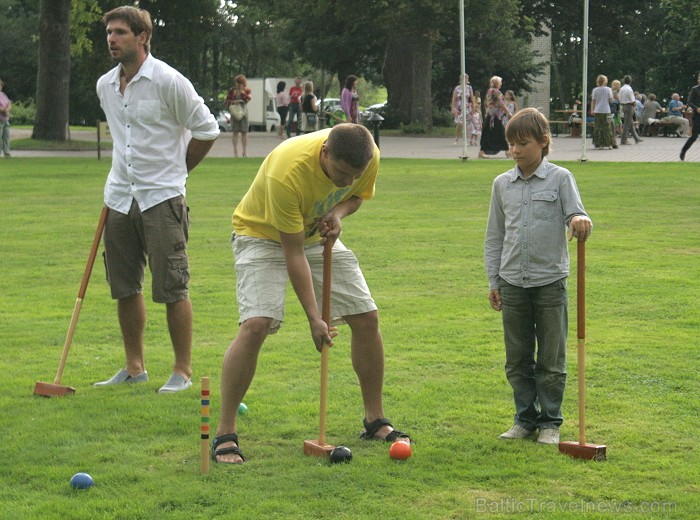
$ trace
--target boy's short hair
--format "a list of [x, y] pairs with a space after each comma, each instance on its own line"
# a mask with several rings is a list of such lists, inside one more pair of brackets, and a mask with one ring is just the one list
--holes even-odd
[[104, 15], [102, 20], [105, 26], [114, 20], [120, 20], [127, 24], [135, 35], [139, 35], [143, 32], [147, 32], [147, 39], [145, 45], [145, 52], [150, 53], [150, 44], [153, 31], [153, 27], [149, 11], [132, 6], [120, 6], [108, 12]]
[[538, 110], [534, 108], [524, 108], [516, 113], [509, 121], [505, 130], [506, 140], [510, 143], [514, 142], [519, 143], [524, 142], [530, 139], [535, 139], [539, 144], [546, 140], [547, 144], [542, 151], [543, 157], [549, 154], [551, 147], [552, 136], [549, 124], [547, 118]]
[[342, 160], [352, 167], [357, 169], [366, 167], [373, 158], [375, 151], [375, 145], [371, 134], [367, 128], [360, 124], [342, 123], [334, 126], [330, 133], [326, 142], [329, 155], [334, 160]]

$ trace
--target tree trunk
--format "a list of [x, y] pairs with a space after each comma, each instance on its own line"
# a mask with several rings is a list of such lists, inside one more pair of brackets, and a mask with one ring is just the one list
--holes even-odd
[[70, 140], [69, 121], [70, 46], [70, 22], [71, 0], [41, 0], [39, 23], [39, 43], [35, 122], [32, 137], [36, 139], [63, 141]]
[[428, 35], [417, 32], [401, 32], [393, 35], [389, 38], [386, 49], [383, 70], [384, 81], [387, 88], [389, 109], [396, 114], [400, 121], [405, 124], [416, 123], [422, 125], [428, 129], [432, 127], [432, 100], [431, 88], [432, 66], [432, 40]]

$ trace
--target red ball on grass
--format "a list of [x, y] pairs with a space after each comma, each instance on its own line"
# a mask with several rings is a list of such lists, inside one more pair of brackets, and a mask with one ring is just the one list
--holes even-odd
[[393, 442], [389, 450], [390, 457], [394, 460], [405, 460], [411, 457], [412, 453], [412, 449], [410, 444], [401, 440]]

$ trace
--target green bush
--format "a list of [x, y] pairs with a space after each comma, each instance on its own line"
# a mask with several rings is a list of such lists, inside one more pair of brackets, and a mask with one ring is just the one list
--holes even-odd
[[450, 127], [454, 125], [454, 120], [450, 110], [445, 108], [434, 108], [432, 116], [433, 120], [433, 126], [440, 127]]
[[30, 99], [25, 102], [12, 103], [11, 116], [11, 123], [15, 125], [33, 125], [35, 117], [36, 107], [33, 99]]
[[423, 124], [419, 122], [415, 121], [408, 124], [400, 123], [399, 127], [402, 133], [407, 134], [425, 134], [429, 132], [428, 128]]

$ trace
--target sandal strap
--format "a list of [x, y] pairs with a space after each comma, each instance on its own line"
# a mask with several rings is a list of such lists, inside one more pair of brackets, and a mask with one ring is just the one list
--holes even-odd
[[220, 444], [226, 442], [234, 442], [238, 446], [238, 437], [237, 433], [230, 433], [228, 434], [224, 434], [220, 436], [214, 438], [212, 443], [212, 447], [215, 448]]
[[[239, 455], [245, 462], [245, 458], [238, 444], [238, 435], [235, 433], [230, 433], [215, 437], [212, 443], [211, 453], [211, 457], [214, 462], [217, 462], [216, 457], [222, 455], [232, 454]], [[218, 448], [219, 445], [226, 442], [231, 442], [235, 443], [235, 446]]]
[[216, 459], [217, 456], [232, 454], [239, 455], [245, 462], [245, 457], [239, 447], [233, 446], [234, 447], [221, 448], [214, 450], [212, 454], [212, 458], [215, 462], [219, 462]]
[[[368, 423], [365, 417], [363, 423], [365, 430], [360, 434], [360, 438], [367, 440], [382, 440], [389, 442], [393, 442], [399, 439], [410, 439], [410, 437], [407, 433], [394, 429], [393, 425], [389, 419], [385, 418], [380, 418]], [[375, 437], [379, 429], [384, 426], [388, 426], [392, 428], [392, 431], [383, 439]]]
[[365, 417], [363, 420], [363, 424], [365, 428], [364, 438], [370, 439], [374, 438], [378, 430], [384, 426], [388, 426], [393, 428], [393, 426], [389, 419], [385, 418], [380, 418], [373, 421], [370, 424]]
[[385, 441], [389, 442], [393, 442], [399, 439], [409, 439], [410, 441], [410, 437], [407, 433], [394, 429], [386, 436]]

